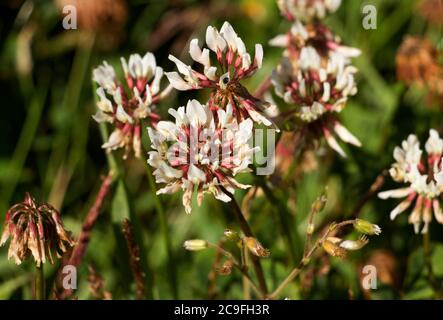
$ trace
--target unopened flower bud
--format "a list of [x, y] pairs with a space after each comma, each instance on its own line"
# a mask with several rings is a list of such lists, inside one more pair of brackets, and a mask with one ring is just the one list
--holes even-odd
[[228, 240], [236, 242], [240, 240], [240, 236], [239, 238], [238, 233], [229, 229], [226, 229], [224, 232], [224, 234], [227, 239]]
[[192, 240], [188, 240], [184, 242], [184, 247], [186, 250], [193, 251], [198, 251], [206, 249], [208, 246], [208, 242], [205, 240], [198, 239], [194, 239]]
[[317, 212], [319, 212], [323, 210], [327, 202], [327, 198], [326, 194], [322, 194], [321, 196], [316, 199], [312, 205], [312, 211]]
[[252, 237], [244, 237], [243, 242], [244, 240], [244, 243], [250, 252], [259, 257], [268, 257], [270, 254], [269, 250], [265, 249], [258, 240]]
[[374, 224], [371, 223], [365, 220], [360, 219], [356, 219], [353, 225], [356, 230], [362, 233], [369, 235], [378, 235], [381, 233], [381, 229], [378, 225]]

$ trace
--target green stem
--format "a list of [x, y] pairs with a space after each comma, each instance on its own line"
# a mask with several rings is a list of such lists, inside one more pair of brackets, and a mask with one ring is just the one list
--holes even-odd
[[44, 300], [45, 298], [45, 283], [44, 276], [43, 265], [39, 266], [36, 266], [35, 283], [35, 288], [34, 286], [35, 294], [35, 300]]
[[440, 287], [437, 280], [436, 279], [433, 271], [432, 260], [432, 252], [430, 240], [430, 233], [429, 231], [424, 234], [423, 235], [423, 246], [425, 258], [425, 262], [428, 274], [428, 278], [431, 285], [433, 287], [436, 298], [438, 298], [440, 294]]
[[149, 166], [147, 163], [145, 152], [142, 152], [144, 158], [145, 164], [146, 173], [150, 189], [155, 202], [156, 211], [157, 211], [163, 236], [164, 243], [166, 247], [168, 259], [168, 272], [170, 280], [171, 287], [174, 299], [178, 299], [178, 294], [177, 279], [176, 270], [173, 258], [173, 254], [170, 235], [168, 226], [167, 219], [163, 206], [157, 194], [156, 195], [157, 190], [155, 181], [153, 175]]
[[[232, 199], [229, 203], [237, 221], [241, 229], [245, 236], [255, 238], [255, 237], [236, 200], [232, 194], [228, 191], [225, 188], [221, 187], [223, 192], [228, 195]], [[255, 273], [258, 280], [261, 292], [265, 294], [267, 293], [267, 287], [261, 263], [259, 258], [253, 255], [251, 258]]]
[[302, 257], [296, 253], [296, 246], [301, 248], [301, 240], [296, 232], [292, 232], [292, 227], [293, 223], [291, 220], [291, 216], [288, 209], [286, 204], [282, 203], [274, 194], [271, 189], [267, 186], [266, 182], [260, 179], [257, 180], [265, 195], [271, 203], [277, 205], [277, 212], [286, 244], [289, 250], [290, 261], [294, 264]]

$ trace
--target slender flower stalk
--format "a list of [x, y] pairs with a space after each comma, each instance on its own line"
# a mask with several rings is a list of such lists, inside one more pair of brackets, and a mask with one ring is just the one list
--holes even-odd
[[36, 264], [36, 270], [34, 286], [34, 294], [35, 300], [45, 300], [45, 281], [44, 274], [43, 265], [37, 266]]

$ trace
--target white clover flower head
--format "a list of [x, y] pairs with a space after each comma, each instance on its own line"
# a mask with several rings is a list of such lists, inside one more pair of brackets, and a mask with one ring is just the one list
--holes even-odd
[[216, 199], [226, 202], [231, 201], [231, 197], [226, 192], [233, 194], [236, 188], [246, 189], [250, 186], [238, 183], [234, 178], [236, 174], [250, 171], [248, 167], [252, 162], [252, 156], [259, 148], [251, 148], [248, 142], [252, 135], [253, 123], [249, 118], [238, 123], [232, 112], [232, 108], [229, 104], [226, 110], [219, 109], [214, 115], [208, 105], [201, 105], [197, 100], [189, 100], [186, 107], [180, 107], [176, 110], [171, 108], [169, 112], [175, 119], [175, 123], [170, 121], [160, 121], [155, 128], [148, 128], [153, 151], [149, 152], [148, 164], [155, 168], [154, 174], [157, 182], [167, 184], [156, 194], [173, 193], [184, 189], [183, 202], [186, 213], [191, 213], [192, 193], [197, 189], [197, 201], [200, 206], [205, 193], [212, 193]]
[[98, 112], [92, 117], [98, 122], [105, 122], [113, 124], [114, 128], [107, 142], [102, 145], [103, 148], [109, 150], [115, 150], [119, 148], [126, 148], [124, 158], [126, 158], [131, 148], [137, 158], [141, 157], [141, 142], [140, 135], [141, 129], [140, 124], [141, 120], [149, 118], [154, 126], [159, 118], [157, 114], [152, 111], [155, 104], [169, 93], [170, 87], [160, 92], [160, 83], [163, 76], [163, 72], [162, 68], [157, 66], [155, 58], [152, 53], [148, 52], [142, 57], [138, 54], [130, 55], [128, 63], [125, 58], [121, 58], [121, 63], [125, 78], [124, 82], [119, 81], [116, 75], [115, 69], [106, 62], [93, 70], [93, 79], [98, 85], [96, 92], [98, 96], [98, 100], [97, 104]]
[[298, 20], [307, 21], [318, 19], [324, 19], [326, 15], [334, 12], [339, 8], [341, 4], [341, 0], [278, 0], [277, 2], [281, 12], [284, 17], [290, 21]]
[[429, 133], [429, 138], [425, 145], [427, 155], [427, 159], [423, 160], [419, 141], [415, 135], [409, 135], [407, 139], [403, 141], [401, 147], [394, 148], [394, 158], [396, 161], [392, 166], [389, 172], [392, 178], [397, 182], [401, 182], [409, 185], [408, 187], [380, 192], [379, 197], [383, 199], [392, 198], [406, 198], [390, 212], [391, 220], [395, 219], [398, 215], [406, 210], [415, 202], [412, 212], [409, 217], [409, 223], [413, 224], [415, 233], [419, 233], [422, 225], [421, 233], [427, 233], [431, 222], [433, 213], [438, 223], [443, 224], [443, 213], [440, 206], [440, 200], [443, 189], [443, 163], [442, 159], [443, 149], [443, 141], [436, 130], [431, 129]]
[[302, 121], [308, 124], [312, 129], [325, 137], [329, 145], [345, 158], [345, 153], [330, 132], [335, 132], [342, 141], [361, 147], [361, 142], [336, 120], [334, 114], [341, 112], [346, 105], [348, 97], [356, 94], [357, 90], [354, 75], [357, 71], [355, 67], [347, 64], [340, 54], [332, 54], [327, 65], [321, 66], [317, 52], [308, 46], [303, 50], [299, 61], [294, 65], [291, 59], [285, 57], [272, 75], [272, 81], [276, 94], [283, 98], [286, 103], [290, 104], [293, 109], [292, 113]]
[[244, 43], [229, 23], [225, 22], [219, 32], [215, 27], [208, 26], [206, 32], [206, 44], [208, 48], [200, 48], [198, 39], [193, 39], [190, 43], [189, 52], [192, 59], [202, 66], [202, 72], [197, 71], [170, 54], [169, 59], [175, 63], [178, 71], [165, 73], [172, 86], [178, 90], [193, 90], [205, 88], [213, 89], [210, 99], [211, 110], [225, 109], [228, 104], [233, 108], [233, 112], [238, 121], [249, 118], [256, 122], [269, 126], [273, 123], [265, 115], [265, 110], [271, 105], [254, 97], [241, 85], [239, 81], [252, 75], [262, 67], [263, 51], [261, 44], [255, 44], [255, 56], [253, 60], [247, 51]]

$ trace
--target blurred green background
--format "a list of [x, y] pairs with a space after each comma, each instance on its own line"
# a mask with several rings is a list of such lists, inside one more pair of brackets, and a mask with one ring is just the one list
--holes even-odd
[[[0, 223], [10, 205], [22, 200], [26, 190], [40, 201], [48, 201], [61, 210], [67, 228], [77, 236], [83, 220], [100, 186], [100, 176], [107, 174], [107, 162], [98, 125], [90, 118], [94, 111], [91, 77], [92, 68], [106, 60], [120, 72], [119, 57], [151, 50], [156, 56], [158, 64], [168, 71], [176, 68], [167, 58], [169, 53], [187, 59], [187, 45], [193, 37], [203, 38], [208, 23], [220, 28], [224, 20], [230, 21], [251, 52], [255, 43], [262, 43], [265, 51], [263, 68], [244, 84], [252, 93], [279, 62], [282, 51], [267, 44], [271, 38], [286, 31], [291, 25], [280, 16], [275, 0], [153, 1], [133, 0], [121, 1], [122, 6], [105, 4], [105, 8], [79, 11], [79, 30], [64, 30], [59, 5], [64, 1], [48, 0], [33, 1], [7, 0], [0, 3], [0, 89], [2, 115], [0, 121]], [[409, 88], [396, 80], [395, 57], [398, 48], [406, 34], [426, 35], [438, 48], [441, 43], [441, 28], [429, 24], [417, 12], [417, 2], [411, 0], [343, 1], [342, 7], [325, 21], [347, 44], [362, 49], [363, 55], [354, 61], [359, 70], [358, 83], [359, 92], [340, 115], [343, 122], [363, 143], [362, 149], [344, 146], [349, 158], [344, 160], [327, 148], [308, 161], [316, 170], [301, 169], [297, 176], [275, 192], [279, 202], [273, 204], [261, 195], [251, 201], [250, 223], [258, 238], [271, 252], [271, 257], [262, 261], [269, 287], [275, 288], [295, 265], [283, 236], [279, 212], [288, 207], [288, 226], [293, 234], [295, 250], [301, 254], [303, 237], [311, 204], [327, 185], [329, 201], [325, 210], [315, 218], [317, 225], [350, 217], [368, 192], [376, 177], [391, 165], [393, 148], [411, 133], [416, 133], [424, 145], [430, 127], [443, 132], [442, 105], [427, 103], [425, 89]], [[156, 299], [243, 298], [242, 281], [239, 273], [217, 277], [215, 285], [208, 279], [216, 254], [210, 250], [191, 254], [181, 248], [186, 239], [201, 238], [216, 242], [220, 240], [226, 227], [239, 231], [227, 206], [207, 196], [201, 208], [194, 206], [192, 214], [186, 215], [181, 204], [181, 194], [160, 197], [166, 212], [176, 276], [176, 294], [173, 289], [160, 222], [145, 174], [144, 164], [133, 159], [120, 164], [124, 169], [121, 182], [114, 184], [92, 233], [91, 242], [78, 274], [79, 286], [75, 294], [80, 299], [92, 298], [87, 284], [88, 264], [93, 264], [105, 281], [105, 288], [112, 293], [114, 299], [134, 299], [135, 291], [126, 248], [121, 232], [121, 219], [129, 215], [143, 234], [142, 249], [145, 253], [150, 296]], [[397, 203], [371, 197], [362, 209], [360, 216], [380, 225], [384, 231], [381, 236], [372, 238], [368, 246], [343, 261], [320, 254], [285, 291], [285, 296], [295, 299], [346, 299], [350, 298], [399, 299], [434, 298], [435, 294], [426, 276], [421, 238], [407, 223], [407, 212], [391, 222], [388, 214]], [[0, 248], [0, 299], [32, 299], [31, 283], [32, 264], [28, 262], [19, 267], [8, 261], [7, 246]], [[434, 221], [431, 226], [432, 264], [440, 286], [443, 279], [443, 227]], [[158, 106], [159, 113], [167, 119], [167, 108], [183, 105], [190, 98], [206, 99], [207, 92], [175, 92]], [[369, 263], [376, 264], [379, 274], [378, 289], [366, 293], [360, 286], [361, 267]], [[377, 9], [377, 30], [363, 30], [361, 9], [364, 4], [374, 4]], [[45, 269], [49, 284], [57, 269], [57, 265]], [[387, 176], [384, 190], [396, 186]], [[245, 194], [240, 192], [236, 195], [240, 202]], [[277, 105], [282, 101], [274, 96]]]

